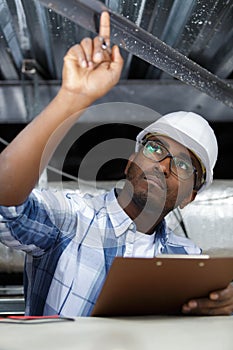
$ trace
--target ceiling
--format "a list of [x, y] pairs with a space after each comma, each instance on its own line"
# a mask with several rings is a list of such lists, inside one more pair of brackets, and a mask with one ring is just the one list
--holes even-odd
[[[228, 148], [231, 137], [227, 133], [233, 123], [233, 0], [106, 0], [101, 2], [93, 0], [0, 0], [0, 107], [1, 139], [10, 139], [26, 124], [47, 104], [56, 93], [61, 83], [63, 57], [68, 48], [86, 36], [93, 36], [97, 30], [100, 11], [107, 8], [111, 15], [111, 40], [120, 46], [125, 63], [120, 82], [101, 102], [111, 102], [115, 101], [142, 105], [157, 111], [162, 114], [179, 109], [198, 112], [215, 125], [221, 125], [219, 135], [228, 140]], [[126, 116], [122, 114], [116, 118], [114, 114], [107, 117], [110, 122], [124, 122]], [[141, 122], [142, 114], [130, 116], [134, 120]], [[86, 120], [92, 122], [92, 117], [88, 116]], [[151, 118], [146, 115], [145, 122]]]
[[[0, 0], [0, 75], [1, 111], [0, 122], [26, 122], [32, 119], [56, 92], [60, 82], [64, 54], [70, 46], [80, 41], [83, 37], [92, 35], [97, 30], [99, 13], [107, 7], [112, 17], [112, 41], [120, 45], [125, 63], [120, 82], [124, 87], [124, 91], [131, 95], [130, 102], [135, 102], [129, 90], [133, 90], [133, 95], [142, 90], [144, 96], [145, 84], [149, 84], [152, 90], [146, 97], [146, 104], [150, 107], [157, 107], [161, 113], [166, 112], [162, 106], [161, 97], [156, 101], [157, 90], [161, 90], [161, 94], [165, 96], [167, 90], [171, 96], [178, 87], [180, 93], [165, 104], [171, 109], [182, 107], [184, 93], [188, 106], [195, 96], [198, 101], [190, 107], [202, 109], [204, 114], [208, 113], [209, 104], [220, 100], [220, 104], [216, 103], [215, 111], [205, 117], [212, 119], [231, 119], [231, 111], [233, 104], [233, 88], [227, 84], [232, 84], [233, 72], [233, 0], [136, 0], [132, 1], [118, 0], [95, 1], [61, 0], [48, 1], [32, 0]], [[185, 84], [196, 87], [187, 90]], [[4, 114], [6, 106], [11, 110]], [[217, 91], [212, 87], [219, 84]], [[211, 99], [205, 98], [211, 95]]]
[[[233, 63], [233, 0], [136, 0], [132, 1], [122, 0], [107, 0], [102, 2], [112, 11], [121, 15], [182, 53], [223, 79], [232, 79]], [[37, 70], [42, 79], [61, 79], [62, 58], [65, 52], [71, 45], [78, 42], [86, 35], [90, 35], [88, 30], [76, 24], [65, 17], [68, 5], [76, 3], [77, 8], [82, 5], [82, 1], [63, 1], [15, 0], [1, 0], [0, 4], [1, 50], [1, 80], [20, 80], [23, 67], [26, 59], [34, 59]], [[127, 62], [123, 74], [123, 78], [130, 79], [164, 79], [163, 73], [154, 67], [139, 60], [127, 53], [125, 57]], [[63, 16], [53, 11], [59, 3], [63, 4], [63, 9], [58, 7], [63, 12]], [[85, 1], [87, 8], [91, 9], [96, 1]], [[42, 4], [50, 4], [50, 8], [46, 8]]]

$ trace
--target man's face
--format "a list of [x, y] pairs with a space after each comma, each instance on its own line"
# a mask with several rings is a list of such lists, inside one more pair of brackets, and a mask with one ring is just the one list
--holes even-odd
[[199, 175], [201, 172], [201, 167], [196, 157], [182, 145], [166, 136], [156, 136], [154, 135], [149, 137], [149, 140], [156, 141], [161, 147], [165, 146], [166, 149], [175, 159], [177, 167], [174, 166], [174, 161], [169, 157], [157, 162], [148, 158], [146, 153], [143, 154], [143, 147], [138, 153], [134, 154], [128, 163], [125, 173], [126, 177], [131, 186], [131, 194], [133, 202], [140, 210], [144, 209], [159, 212], [164, 216], [173, 209], [178, 206], [184, 207], [195, 198], [196, 192], [192, 190], [194, 186], [195, 176], [192, 172], [188, 179], [184, 179], [178, 178], [176, 173], [178, 173], [177, 169], [181, 166], [181, 171], [188, 164], [195, 167]]

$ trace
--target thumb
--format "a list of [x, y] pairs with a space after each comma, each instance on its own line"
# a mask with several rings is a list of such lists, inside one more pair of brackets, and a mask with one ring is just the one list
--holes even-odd
[[124, 61], [121, 55], [119, 47], [116, 45], [115, 44], [112, 48], [112, 57], [111, 68], [112, 68], [118, 72], [120, 75], [124, 62]]

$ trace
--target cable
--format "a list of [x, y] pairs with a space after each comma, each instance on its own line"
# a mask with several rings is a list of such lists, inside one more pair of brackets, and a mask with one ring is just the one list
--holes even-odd
[[184, 234], [186, 238], [189, 238], [186, 226], [185, 227], [184, 221], [179, 208], [175, 208], [177, 209], [173, 210], [173, 213], [176, 219], [180, 225]]
[[77, 181], [78, 183], [79, 179], [79, 178], [65, 172], [53, 167], [54, 166], [47, 165], [47, 169], [55, 173], [60, 175], [65, 176], [70, 179], [74, 181]]
[[0, 142], [6, 146], [8, 146], [9, 142], [8, 142], [2, 138], [0, 136]]

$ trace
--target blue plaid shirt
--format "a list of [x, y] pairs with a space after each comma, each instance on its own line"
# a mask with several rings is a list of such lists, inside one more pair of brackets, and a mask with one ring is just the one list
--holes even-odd
[[[34, 190], [25, 203], [15, 207], [0, 207], [0, 236], [2, 243], [14, 248], [26, 251], [25, 272], [25, 287], [26, 315], [45, 315], [86, 316], [90, 314], [115, 256], [124, 256], [125, 249], [133, 245], [136, 230], [136, 226], [119, 205], [114, 190], [97, 196], [83, 195], [77, 191]], [[157, 228], [154, 240], [154, 257], [158, 254], [200, 254], [200, 249], [187, 239], [173, 234], [166, 226], [164, 220]]]

